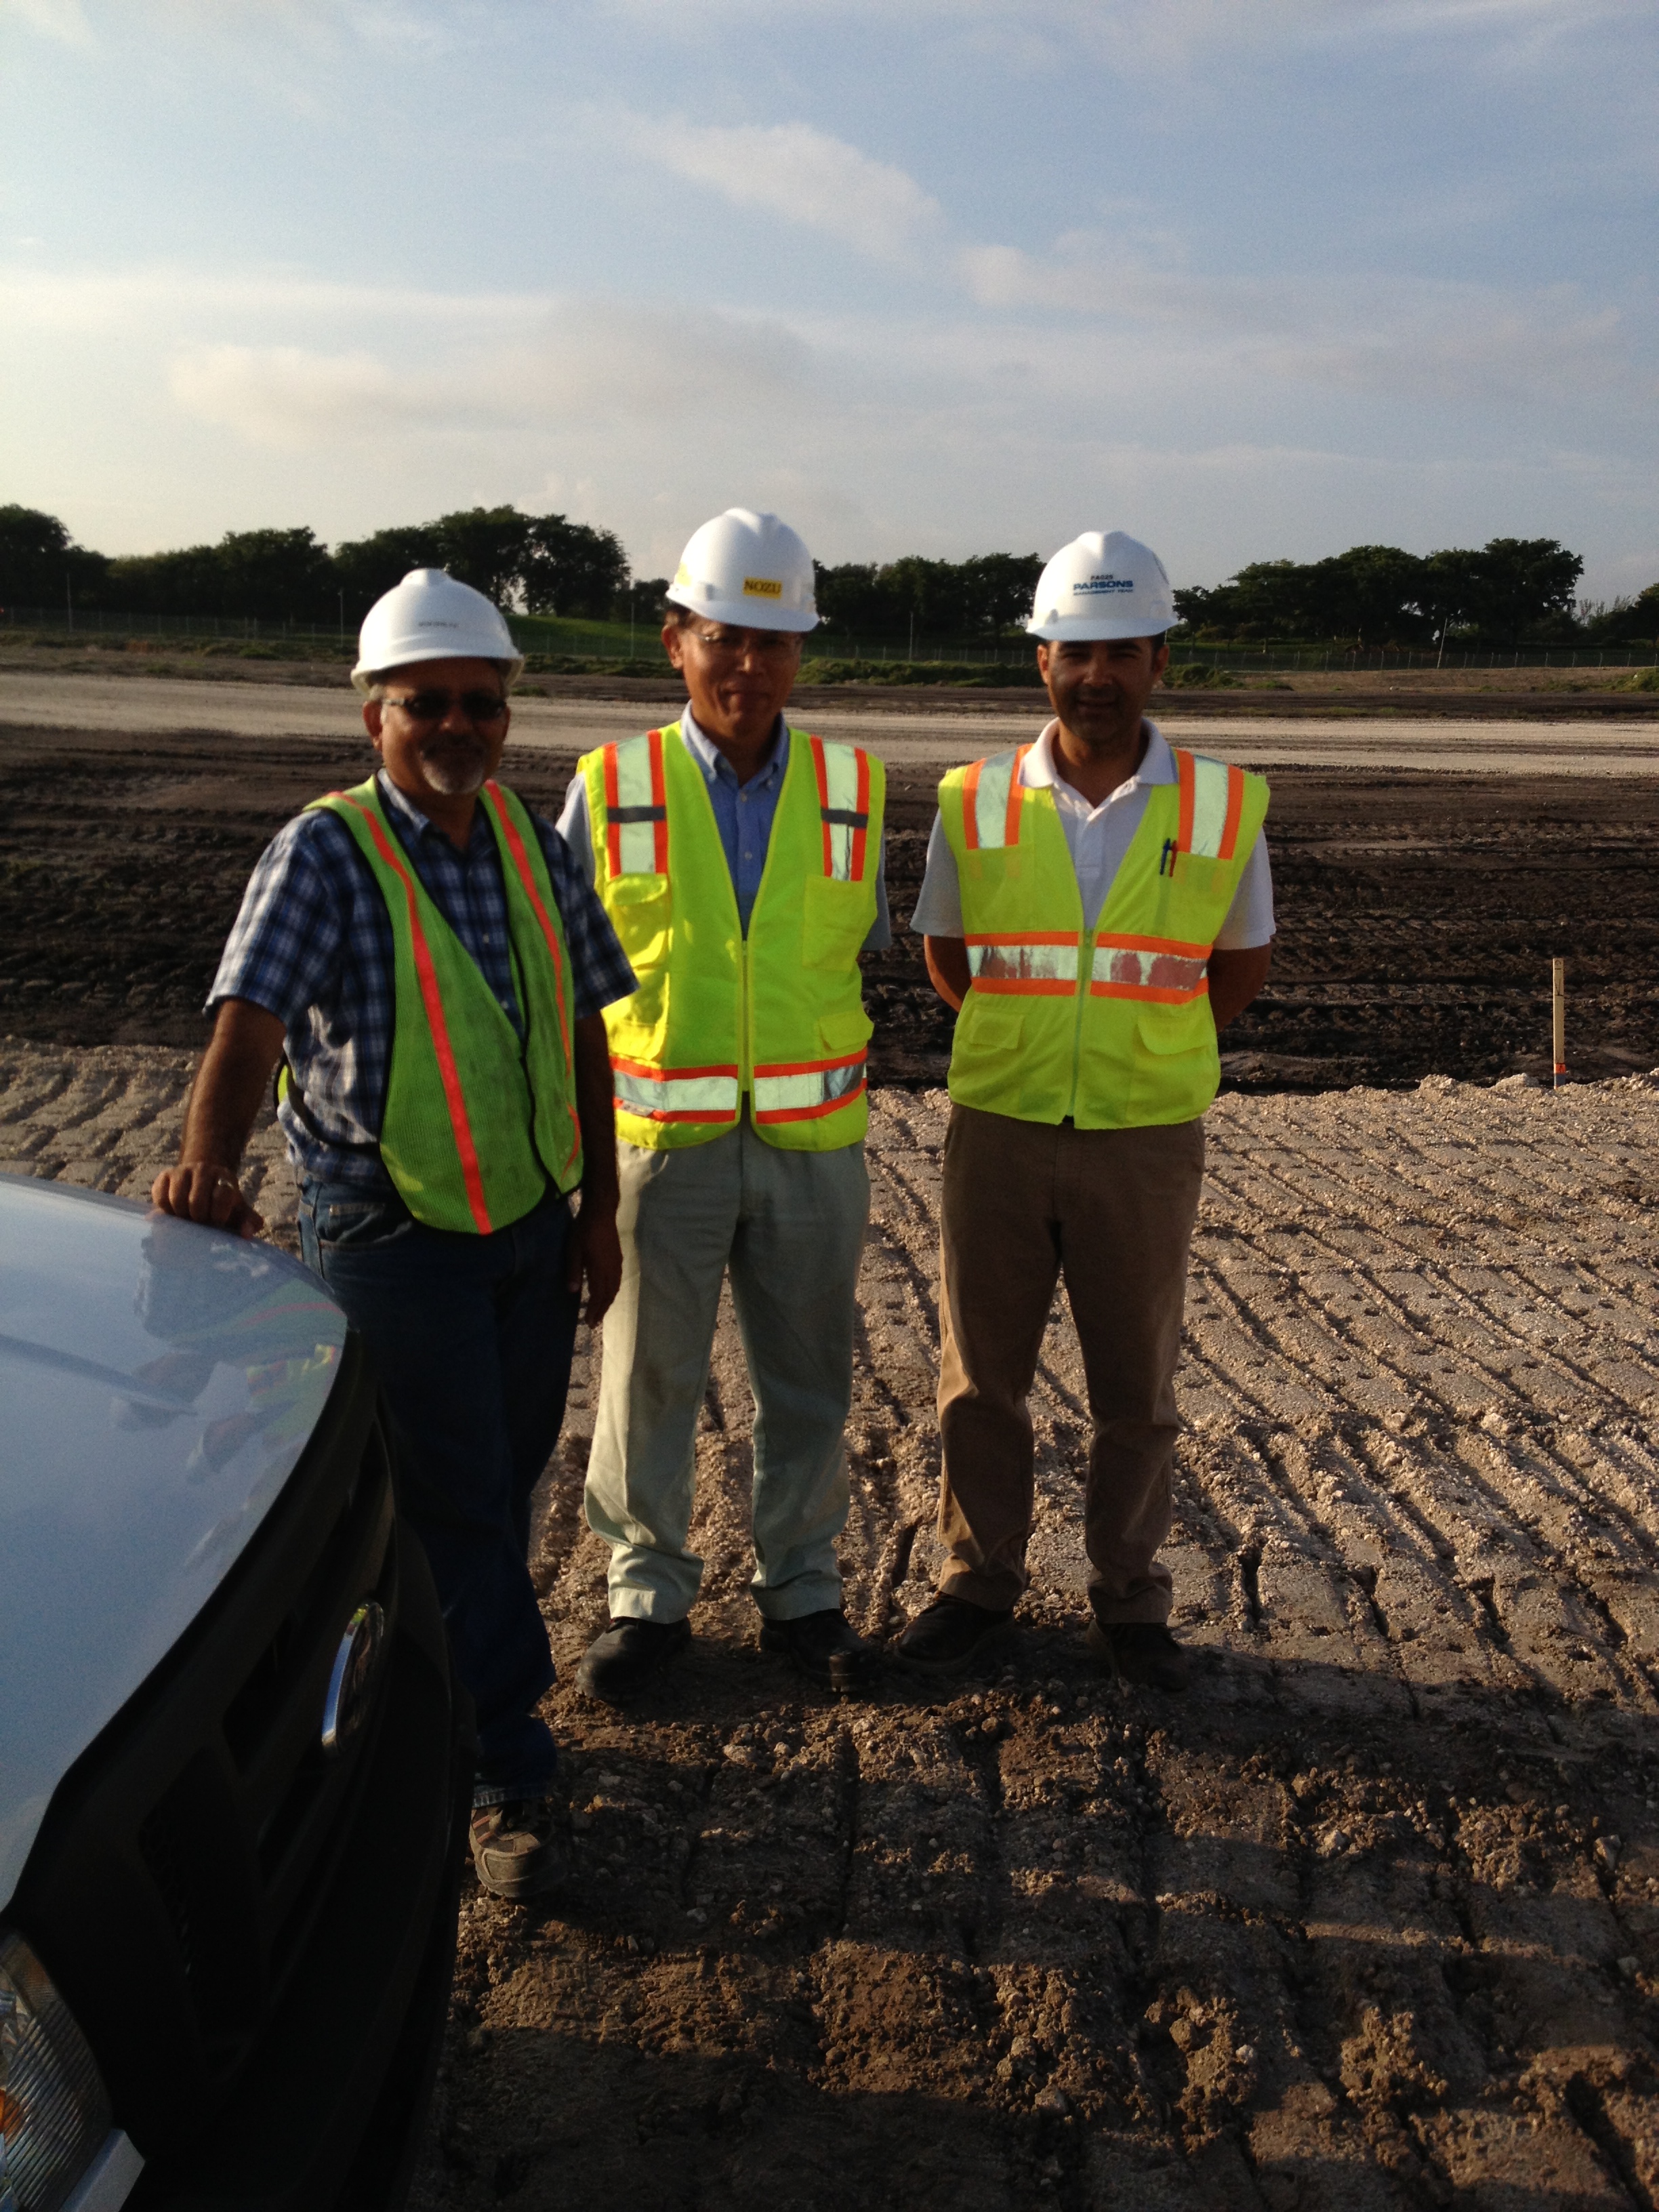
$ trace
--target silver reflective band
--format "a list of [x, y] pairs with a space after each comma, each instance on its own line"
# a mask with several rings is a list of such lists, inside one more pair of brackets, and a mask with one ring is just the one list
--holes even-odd
[[757, 1068], [753, 1079], [753, 1111], [757, 1122], [813, 1118], [830, 1111], [835, 1106], [856, 1096], [865, 1087], [866, 1060], [862, 1054], [854, 1059], [831, 1065], [769, 1073]]
[[737, 1071], [728, 1073], [655, 1071], [635, 1063], [625, 1064], [612, 1060], [613, 1090], [617, 1106], [647, 1118], [665, 1121], [729, 1121], [736, 1118], [740, 1095]]
[[371, 1601], [358, 1607], [349, 1622], [337, 1650], [325, 1701], [320, 1736], [322, 1749], [331, 1754], [337, 1752], [360, 1728], [371, 1708], [374, 1682], [384, 1639], [385, 1619], [380, 1605]]
[[75, 2020], [38, 1959], [20, 1936], [0, 1931], [0, 2212], [32, 2212], [32, 2208], [59, 2204], [95, 2159], [112, 2128], [108, 2099], [94, 2057]]
[[1229, 809], [1230, 777], [1228, 763], [1195, 754], [1194, 757], [1193, 816], [1190, 849], [1198, 857], [1216, 858], [1220, 856]]
[[1091, 971], [1091, 987], [1096, 994], [1145, 996], [1174, 1002], [1194, 999], [1206, 989], [1207, 957], [1182, 951], [1139, 946], [1127, 947], [1104, 941], [1096, 944]]
[[1075, 983], [1079, 970], [1079, 945], [1076, 940], [1068, 943], [1002, 941], [986, 943], [968, 939], [967, 948], [970, 971], [976, 981], [1020, 983], [1042, 981]]
[[838, 741], [819, 740], [824, 774], [824, 800], [819, 811], [827, 833], [826, 849], [829, 873], [840, 882], [852, 880], [855, 832], [867, 829], [868, 815], [859, 809], [859, 764], [856, 747]]

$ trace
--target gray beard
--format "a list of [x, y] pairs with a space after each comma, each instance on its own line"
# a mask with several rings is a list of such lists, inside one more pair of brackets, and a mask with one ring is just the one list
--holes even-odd
[[488, 769], [483, 761], [439, 755], [422, 755], [421, 761], [422, 774], [432, 788], [447, 798], [477, 793], [487, 779]]

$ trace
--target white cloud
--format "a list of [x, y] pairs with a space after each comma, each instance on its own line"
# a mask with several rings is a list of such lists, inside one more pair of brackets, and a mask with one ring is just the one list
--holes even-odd
[[1048, 258], [1005, 246], [960, 248], [955, 262], [971, 298], [990, 308], [1040, 310], [1065, 318], [1098, 317], [1120, 329], [1176, 332], [1265, 373], [1336, 390], [1477, 404], [1571, 399], [1617, 392], [1638, 394], [1624, 319], [1617, 307], [1589, 305], [1572, 286], [1521, 289], [1407, 277], [1370, 276], [1269, 280], [1218, 279], [1114, 258], [1104, 242], [1076, 234]]
[[180, 319], [204, 316], [292, 323], [316, 319], [369, 326], [380, 319], [409, 319], [424, 325], [463, 322], [501, 329], [533, 320], [546, 313], [546, 295], [465, 293], [353, 284], [276, 272], [227, 276], [162, 265], [118, 270], [53, 270], [24, 267], [0, 268], [0, 319], [15, 331], [128, 331], [153, 323], [176, 325]]
[[37, 33], [72, 47], [90, 48], [96, 41], [81, 0], [0, 0], [0, 22], [9, 17]]
[[330, 356], [293, 346], [262, 349], [221, 344], [190, 349], [175, 361], [167, 380], [173, 398], [186, 414], [262, 444], [304, 447], [320, 438], [385, 429], [392, 423], [445, 412], [442, 392], [429, 390], [423, 402], [418, 384], [400, 379], [366, 351]]
[[[1131, 73], [1191, 67], [1243, 51], [1288, 51], [1372, 42], [1404, 43], [1456, 36], [1479, 40], [1488, 58], [1540, 58], [1555, 41], [1630, 14], [1628, 0], [1046, 0], [1039, 11], [1024, 0], [908, 0], [908, 20], [936, 23], [939, 35], [1036, 68], [1086, 58]], [[661, 25], [665, 35], [703, 36], [711, 20], [816, 24], [822, 28], [893, 16], [891, 0], [705, 0], [697, 15]], [[661, 0], [611, 0], [615, 12], [661, 23]]]
[[802, 340], [775, 320], [683, 309], [669, 314], [591, 300], [545, 306], [539, 331], [492, 347], [469, 347], [463, 363], [414, 369], [392, 366], [366, 349], [331, 353], [302, 347], [216, 343], [187, 348], [173, 358], [167, 378], [171, 396], [183, 412], [257, 444], [295, 449], [396, 441], [417, 425], [424, 434], [452, 437], [520, 427], [543, 432], [606, 424], [762, 422], [780, 405], [798, 398], [810, 372], [810, 349]]
[[905, 172], [807, 124], [701, 125], [674, 118], [654, 118], [625, 112], [612, 119], [612, 129], [635, 155], [715, 192], [735, 206], [757, 210], [830, 234], [879, 259], [898, 260], [942, 222], [939, 205]]

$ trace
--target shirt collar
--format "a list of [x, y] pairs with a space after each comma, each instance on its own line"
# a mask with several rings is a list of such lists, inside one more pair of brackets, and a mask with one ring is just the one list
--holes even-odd
[[[680, 721], [682, 734], [690, 750], [710, 781], [719, 777], [736, 785], [736, 772], [726, 757], [700, 728], [689, 705], [681, 712]], [[787, 754], [783, 740], [786, 726], [785, 716], [779, 714], [765, 762], [744, 789], [763, 785], [780, 775]]]
[[[1055, 771], [1053, 748], [1059, 725], [1057, 719], [1051, 719], [1027, 752], [1020, 769], [1020, 782], [1026, 788], [1054, 788], [1078, 805], [1087, 809], [1088, 802]], [[1138, 787], [1175, 783], [1178, 779], [1172, 749], [1150, 718], [1142, 718], [1148, 743], [1137, 771], [1102, 803], [1106, 805]]]

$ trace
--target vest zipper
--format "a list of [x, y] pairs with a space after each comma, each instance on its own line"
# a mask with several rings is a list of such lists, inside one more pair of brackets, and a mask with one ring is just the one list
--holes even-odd
[[1078, 987], [1075, 999], [1071, 1091], [1067, 1110], [1069, 1117], [1075, 1122], [1080, 1074], [1080, 1053], [1084, 1012], [1092, 973], [1093, 952], [1097, 928], [1085, 928], [1079, 938]]
[[750, 939], [746, 933], [741, 938], [738, 979], [739, 1116], [741, 1120], [745, 1093], [748, 1097], [751, 1121], [753, 1117], [752, 1081], [752, 1042], [750, 1031], [750, 1006], [751, 990]]

